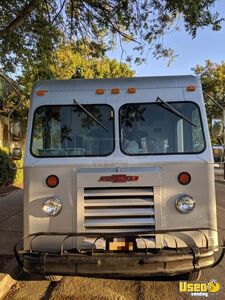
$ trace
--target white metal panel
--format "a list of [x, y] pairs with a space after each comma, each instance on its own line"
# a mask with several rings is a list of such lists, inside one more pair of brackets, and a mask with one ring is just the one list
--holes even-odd
[[33, 91], [42, 90], [51, 91], [81, 91], [85, 90], [87, 91], [94, 90], [98, 88], [106, 89], [117, 88], [123, 89], [125, 90], [129, 87], [134, 87], [139, 89], [162, 88], [185, 87], [188, 85], [193, 85], [200, 86], [200, 79], [192, 75], [185, 75], [181, 76], [179, 75], [177, 76], [163, 76], [141, 77], [121, 78], [99, 79], [83, 79], [61, 80], [44, 80], [36, 82], [33, 88]]
[[[137, 186], [141, 188], [139, 191], [134, 190], [133, 194], [134, 193], [138, 194], [140, 191], [140, 195], [152, 195], [152, 191], [150, 188], [142, 189], [142, 187], [160, 186], [160, 169], [155, 167], [149, 168], [144, 167], [130, 168], [105, 168], [97, 168], [85, 168], [78, 170], [77, 177], [77, 187], [90, 187], [94, 188], [103, 187], [107, 188], [112, 194], [117, 192], [110, 189], [112, 188], [110, 187], [125, 188]], [[101, 176], [110, 176], [115, 174], [117, 175], [121, 174], [125, 174], [131, 176], [139, 176], [138, 180], [133, 182], [134, 181], [128, 181], [125, 183], [113, 183], [109, 181], [105, 182], [100, 181]], [[125, 192], [129, 195], [127, 188]], [[120, 190], [120, 193], [123, 193], [123, 190]], [[130, 193], [132, 195], [132, 190], [131, 188]], [[102, 192], [98, 189], [99, 193]], [[106, 190], [104, 193], [108, 193]]]

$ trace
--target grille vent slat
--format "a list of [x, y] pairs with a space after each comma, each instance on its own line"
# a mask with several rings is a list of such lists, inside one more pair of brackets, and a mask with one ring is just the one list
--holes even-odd
[[96, 188], [90, 189], [92, 188], [86, 188], [85, 191], [85, 197], [98, 197], [96, 198], [103, 196], [103, 197], [112, 196], [138, 196], [143, 196], [147, 195], [148, 196], [152, 196], [153, 194], [153, 188], [151, 188], [145, 187], [141, 188], [137, 187], [139, 188]]
[[85, 217], [118, 217], [125, 216], [123, 217], [130, 216], [144, 216], [142, 217], [154, 216], [154, 209], [152, 208], [147, 208], [149, 209], [143, 208], [136, 208], [136, 209], [128, 207], [129, 208], [123, 208], [113, 208], [109, 209], [101, 208], [86, 208], [85, 211]]
[[137, 206], [139, 207], [144, 206], [142, 207], [150, 206], [154, 206], [154, 204], [153, 197], [143, 198], [145, 197], [137, 197], [133, 198], [129, 197], [127, 198], [118, 196], [118, 197], [113, 199], [105, 197], [103, 198], [97, 197], [90, 199], [86, 197], [85, 198], [85, 207], [121, 207], [125, 206], [125, 207], [129, 206], [133, 207]]

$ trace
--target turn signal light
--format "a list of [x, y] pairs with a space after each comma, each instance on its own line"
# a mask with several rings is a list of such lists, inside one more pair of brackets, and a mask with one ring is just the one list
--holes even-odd
[[186, 172], [183, 172], [179, 174], [178, 177], [178, 182], [183, 185], [186, 185], [190, 183], [191, 179], [191, 178], [190, 174]]
[[46, 182], [47, 186], [50, 188], [54, 188], [59, 184], [59, 180], [57, 176], [55, 175], [51, 175], [47, 177]]

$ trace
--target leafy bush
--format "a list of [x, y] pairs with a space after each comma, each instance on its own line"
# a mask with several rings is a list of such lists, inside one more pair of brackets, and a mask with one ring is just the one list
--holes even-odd
[[13, 183], [16, 176], [16, 165], [7, 152], [1, 149], [0, 150], [0, 186], [4, 185], [11, 184]]
[[20, 160], [14, 161], [17, 168], [18, 168], [16, 172], [16, 176], [14, 182], [12, 183], [17, 184], [22, 184], [23, 182], [23, 157], [24, 153], [22, 150], [22, 159]]
[[[20, 160], [14, 160], [16, 161], [12, 160], [11, 158], [11, 161], [13, 161], [13, 164], [15, 168], [18, 168], [15, 170], [16, 172], [14, 179], [12, 183], [18, 185], [22, 184], [23, 182], [23, 158], [24, 152], [22, 149], [22, 159]], [[7, 153], [8, 153], [8, 148], [4, 146], [2, 150]]]

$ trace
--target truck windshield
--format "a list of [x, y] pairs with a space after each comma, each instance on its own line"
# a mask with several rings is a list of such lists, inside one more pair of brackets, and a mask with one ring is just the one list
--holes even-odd
[[120, 109], [120, 139], [121, 149], [125, 154], [130, 155], [157, 154], [184, 154], [199, 153], [203, 151], [205, 147], [205, 143], [200, 113], [198, 106], [192, 102], [168, 102], [172, 107], [195, 125], [193, 126], [178, 115], [173, 114], [159, 103], [135, 103], [123, 105]]
[[[31, 146], [31, 151], [34, 156], [41, 157], [51, 157], [86, 156], [106, 156], [113, 152], [114, 148], [114, 112], [111, 106], [107, 105], [82, 105], [90, 114], [89, 116], [79, 105], [50, 105], [37, 108], [34, 114], [33, 128]], [[108, 131], [98, 124], [101, 123]]]

